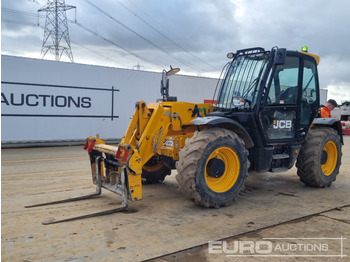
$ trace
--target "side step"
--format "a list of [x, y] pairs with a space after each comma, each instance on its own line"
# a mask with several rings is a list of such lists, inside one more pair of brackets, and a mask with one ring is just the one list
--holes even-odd
[[[290, 155], [286, 153], [282, 153], [280, 154], [273, 154], [272, 157], [273, 160], [278, 160], [289, 159], [290, 157]], [[278, 172], [283, 172], [288, 171], [288, 168], [284, 166], [279, 166], [281, 167], [275, 167], [271, 168], [271, 170], [270, 171], [275, 173]]]
[[[122, 197], [122, 203], [120, 207], [113, 209], [94, 213], [73, 217], [65, 219], [55, 220], [55, 219], [42, 222], [43, 225], [47, 225], [54, 224], [82, 219], [100, 216], [111, 214], [123, 211], [127, 209], [128, 205], [127, 195], [126, 182], [126, 174], [125, 167], [123, 165], [121, 175], [121, 187], [123, 188]], [[37, 204], [33, 205], [25, 206], [25, 208], [30, 208], [57, 204], [77, 201], [94, 198], [101, 195], [102, 191], [102, 180], [99, 169], [99, 157], [96, 158], [96, 193], [91, 194], [72, 198]]]
[[290, 155], [285, 153], [281, 153], [283, 154], [273, 154], [272, 157], [273, 160], [280, 159], [286, 159], [290, 157]]
[[288, 168], [286, 167], [278, 167], [274, 168], [271, 168], [271, 172], [276, 173], [284, 172], [288, 171]]

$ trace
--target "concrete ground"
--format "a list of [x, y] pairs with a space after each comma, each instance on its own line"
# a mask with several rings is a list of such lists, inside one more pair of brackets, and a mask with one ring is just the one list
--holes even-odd
[[42, 221], [62, 218], [115, 208], [120, 204], [120, 196], [104, 191], [100, 198], [50, 206], [27, 209], [23, 206], [91, 193], [95, 190], [91, 180], [89, 161], [86, 152], [80, 147], [59, 147], [12, 149], [2, 149], [2, 186], [1, 195], [2, 233], [2, 261], [140, 261], [149, 260], [158, 262], [169, 261], [348, 261], [350, 254], [350, 158], [350, 136], [345, 138], [343, 149], [343, 162], [336, 182], [330, 188], [318, 189], [304, 186], [298, 179], [295, 168], [285, 173], [250, 174], [246, 183], [246, 190], [241, 198], [228, 207], [217, 209], [208, 209], [196, 206], [182, 195], [178, 188], [173, 174], [165, 179], [165, 183], [143, 186], [144, 196], [143, 200], [129, 203], [128, 211], [105, 216], [52, 225], [42, 225]]

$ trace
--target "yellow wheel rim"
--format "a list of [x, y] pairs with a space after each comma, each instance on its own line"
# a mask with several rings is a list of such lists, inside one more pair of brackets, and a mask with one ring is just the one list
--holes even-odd
[[[215, 192], [220, 193], [225, 192], [232, 188], [236, 182], [238, 178], [240, 170], [240, 164], [238, 156], [235, 151], [230, 148], [226, 147], [220, 147], [211, 153], [207, 160], [205, 167], [205, 179], [207, 184], [209, 188]], [[217, 171], [217, 177], [213, 176], [213, 172], [212, 169], [216, 169], [210, 164], [215, 161], [219, 163], [221, 167], [220, 171]]]
[[143, 166], [143, 169], [149, 172], [154, 172], [158, 170], [164, 165], [163, 162], [156, 162], [158, 163], [151, 165], [153, 164], [147, 164]]
[[336, 166], [338, 158], [338, 152], [336, 144], [332, 141], [330, 141], [326, 143], [323, 149], [327, 154], [327, 159], [325, 163], [321, 165], [322, 171], [324, 175], [328, 176], [332, 174]]

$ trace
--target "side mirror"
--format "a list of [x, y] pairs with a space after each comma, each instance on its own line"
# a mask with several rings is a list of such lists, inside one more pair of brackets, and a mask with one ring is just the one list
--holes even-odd
[[286, 62], [285, 61], [287, 50], [285, 48], [280, 48], [276, 50], [274, 54], [274, 64], [278, 65], [282, 65]]
[[174, 75], [180, 71], [180, 68], [172, 68], [170, 65], [170, 69], [169, 71], [163, 70], [162, 74], [161, 87], [160, 89], [162, 97], [163, 97], [162, 101], [177, 101], [177, 99], [178, 98], [169, 96], [169, 81], [168, 76]]

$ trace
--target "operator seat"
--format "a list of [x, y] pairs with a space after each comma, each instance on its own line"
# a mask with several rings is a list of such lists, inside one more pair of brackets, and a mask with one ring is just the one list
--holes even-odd
[[298, 90], [298, 86], [292, 86], [294, 87], [290, 87], [280, 93], [277, 97], [276, 102], [280, 104], [296, 104], [297, 100]]

